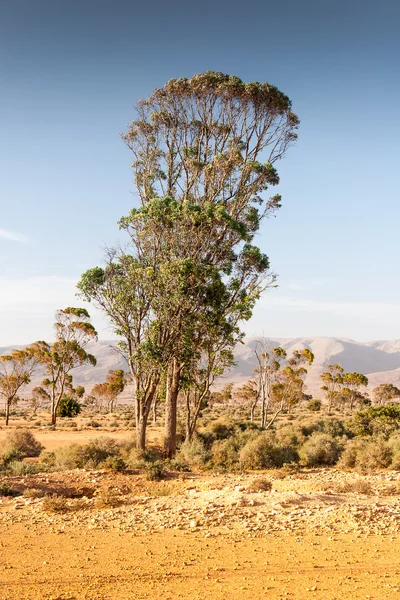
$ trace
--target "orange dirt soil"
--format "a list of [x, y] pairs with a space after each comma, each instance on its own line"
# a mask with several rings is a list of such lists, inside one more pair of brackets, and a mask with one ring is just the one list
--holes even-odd
[[[19, 491], [30, 490], [24, 496], [0, 498], [0, 600], [98, 600], [103, 599], [224, 600], [248, 599], [298, 600], [316, 598], [323, 600], [358, 599], [386, 600], [400, 597], [400, 496], [397, 473], [382, 473], [366, 476], [326, 469], [284, 475], [276, 473], [237, 475], [174, 474], [164, 482], [150, 482], [136, 472], [114, 475], [105, 471], [75, 471], [18, 477], [0, 478], [0, 483]], [[53, 494], [67, 499], [61, 512], [51, 512], [42, 494]], [[342, 485], [356, 481], [368, 482], [372, 488], [369, 494], [355, 493]], [[272, 483], [272, 491], [254, 491], [253, 481], [268, 478]]]

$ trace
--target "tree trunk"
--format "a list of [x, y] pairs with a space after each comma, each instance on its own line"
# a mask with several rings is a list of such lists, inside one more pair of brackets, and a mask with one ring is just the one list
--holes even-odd
[[8, 426], [9, 422], [9, 415], [10, 403], [8, 399], [6, 399], [5, 406], [5, 425]]
[[136, 430], [136, 446], [137, 450], [142, 451], [144, 451], [146, 447], [146, 433], [147, 421], [147, 417], [146, 415], [142, 415], [137, 425]]
[[54, 408], [52, 408], [51, 422], [55, 427], [56, 423], [56, 409]]
[[153, 426], [156, 426], [157, 420], [157, 398], [155, 398], [153, 404]]
[[177, 359], [174, 357], [170, 362], [168, 367], [166, 395], [165, 428], [164, 449], [167, 458], [174, 458], [176, 451], [176, 437], [177, 415], [177, 401], [179, 389], [181, 368], [179, 367]]

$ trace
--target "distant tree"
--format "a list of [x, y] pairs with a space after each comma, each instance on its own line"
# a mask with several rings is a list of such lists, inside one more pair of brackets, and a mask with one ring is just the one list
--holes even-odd
[[280, 347], [269, 349], [266, 339], [260, 339], [256, 341], [255, 353], [258, 365], [254, 372], [257, 379], [257, 392], [256, 403], [261, 399], [261, 428], [265, 429], [267, 415], [271, 401], [272, 389], [277, 380], [277, 376], [283, 362], [287, 356], [286, 351]]
[[[199, 361], [195, 359], [184, 370], [181, 382], [182, 390], [185, 402], [186, 422], [186, 441], [190, 441], [195, 433], [197, 422], [202, 410], [207, 407], [209, 401], [211, 396], [211, 388], [217, 378], [221, 376], [226, 369], [234, 364], [234, 358], [233, 353], [230, 349], [230, 344], [225, 344], [222, 336], [216, 337], [211, 335], [208, 339], [208, 343], [203, 343], [201, 356]], [[232, 397], [233, 384], [227, 384], [221, 391], [221, 400], [229, 402]]]
[[368, 386], [368, 379], [365, 375], [354, 372], [349, 373], [345, 373], [343, 376], [343, 385], [346, 390], [348, 390], [347, 393], [349, 400], [349, 407], [351, 411], [352, 411], [357, 400], [360, 400], [360, 396], [361, 392], [359, 388]]
[[340, 394], [343, 384], [343, 377], [344, 369], [340, 365], [336, 364], [333, 365], [329, 364], [326, 371], [321, 374], [321, 378], [324, 384], [321, 388], [325, 393], [326, 397], [328, 401], [328, 412], [330, 413], [333, 405], [340, 398]]
[[31, 391], [30, 405], [32, 409], [33, 415], [36, 415], [37, 411], [45, 405], [50, 404], [51, 401], [50, 396], [46, 390], [43, 387], [37, 386]]
[[18, 392], [26, 385], [30, 382], [31, 376], [37, 364], [37, 359], [36, 344], [21, 350], [14, 350], [9, 354], [0, 356], [0, 394], [3, 398], [5, 403], [5, 424], [9, 425], [9, 415], [11, 405], [16, 403], [18, 399]]
[[383, 404], [395, 398], [400, 398], [400, 389], [396, 387], [392, 384], [381, 384], [373, 389], [372, 393], [374, 404], [379, 405]]
[[292, 409], [305, 399], [305, 392], [304, 394], [305, 385], [304, 381], [307, 374], [307, 370], [304, 365], [311, 365], [314, 360], [314, 355], [308, 348], [301, 350], [295, 350], [292, 355], [286, 362], [285, 366], [280, 370], [277, 378], [277, 382], [273, 384], [272, 389], [271, 406], [272, 416], [266, 424], [265, 429], [269, 429], [272, 426], [279, 414], [286, 410]]
[[109, 413], [113, 412], [118, 395], [124, 391], [127, 380], [127, 373], [122, 370], [110, 370], [107, 377], [106, 381], [95, 385], [92, 389], [91, 395], [96, 398], [101, 406], [104, 402]]
[[255, 412], [259, 396], [258, 395], [257, 384], [255, 380], [250, 380], [235, 390], [234, 398], [242, 404], [243, 404], [250, 409], [250, 420], [254, 421]]
[[55, 426], [57, 418], [57, 409], [62, 398], [71, 394], [73, 386], [72, 370], [85, 364], [97, 365], [95, 357], [87, 352], [85, 348], [89, 342], [97, 340], [97, 334], [93, 326], [89, 321], [90, 317], [86, 309], [70, 307], [57, 311], [55, 326], [56, 341], [51, 345], [44, 342], [39, 342], [39, 359], [44, 368], [46, 377], [41, 384], [50, 396], [51, 408], [51, 422]]

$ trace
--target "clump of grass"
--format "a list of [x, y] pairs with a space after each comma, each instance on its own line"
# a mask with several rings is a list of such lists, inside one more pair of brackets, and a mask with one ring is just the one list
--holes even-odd
[[115, 489], [111, 488], [107, 488], [99, 491], [96, 497], [96, 506], [99, 508], [114, 508], [120, 506], [123, 502], [123, 498]]
[[270, 479], [264, 478], [258, 478], [253, 480], [250, 484], [247, 489], [251, 492], [268, 492], [272, 490], [272, 482]]
[[42, 507], [45, 512], [52, 513], [64, 513], [69, 511], [69, 505], [67, 500], [65, 497], [54, 494], [46, 495], [43, 500]]
[[155, 487], [150, 491], [151, 495], [155, 497], [166, 497], [171, 495], [172, 491], [170, 487], [166, 484], [162, 484]]
[[35, 499], [44, 497], [45, 493], [43, 490], [36, 488], [27, 488], [23, 490], [23, 496], [26, 498]]

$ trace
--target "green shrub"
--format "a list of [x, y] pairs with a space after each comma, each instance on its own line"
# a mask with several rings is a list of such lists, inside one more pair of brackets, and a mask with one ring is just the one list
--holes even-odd
[[312, 412], [318, 412], [321, 410], [322, 404], [321, 400], [317, 399], [313, 399], [309, 400], [306, 406], [307, 409]]
[[208, 461], [210, 457], [210, 453], [203, 442], [203, 438], [197, 437], [188, 442], [185, 441], [181, 446], [178, 455], [179, 458], [192, 468], [197, 468], [204, 467]]
[[39, 466], [34, 463], [30, 463], [16, 460], [11, 462], [7, 466], [7, 474], [11, 476], [16, 476], [21, 477], [26, 475], [35, 474], [39, 472], [40, 470]]
[[355, 468], [358, 463], [358, 458], [368, 444], [366, 440], [361, 438], [354, 438], [346, 442], [342, 455], [340, 459], [339, 466], [343, 468]]
[[22, 494], [20, 492], [5, 482], [1, 482], [3, 483], [0, 483], [0, 496], [7, 497], [14, 497], [19, 496]]
[[103, 469], [104, 468], [109, 469], [115, 472], [123, 472], [126, 470], [127, 466], [124, 460], [119, 456], [109, 456], [102, 464]]
[[120, 452], [120, 446], [114, 439], [103, 436], [95, 439], [88, 444], [81, 447], [81, 467], [90, 469], [99, 467], [110, 457], [117, 457]]
[[164, 465], [162, 461], [155, 461], [157, 462], [149, 463], [146, 466], [146, 476], [148, 480], [153, 481], [158, 481], [162, 480], [165, 475], [165, 470]]
[[71, 418], [76, 416], [82, 411], [82, 406], [77, 400], [73, 398], [68, 396], [61, 397], [61, 399], [57, 408], [57, 415], [62, 418], [66, 417]]
[[389, 404], [371, 407], [366, 410], [357, 412], [350, 423], [350, 427], [354, 431], [355, 435], [365, 436], [380, 435], [387, 439], [395, 432], [399, 430], [400, 426], [400, 404], [392, 403]]
[[381, 437], [376, 439], [364, 438], [355, 438], [347, 442], [340, 461], [340, 466], [350, 468], [355, 468], [363, 472], [368, 472], [378, 469], [387, 468], [392, 463], [393, 451], [389, 444]]
[[240, 460], [241, 464], [244, 468], [255, 469], [267, 469], [281, 467], [286, 463], [294, 462], [298, 462], [298, 454], [296, 448], [290, 445], [279, 445], [272, 432], [266, 431], [247, 443], [240, 452]]
[[324, 433], [314, 432], [299, 450], [300, 461], [303, 466], [311, 467], [323, 465], [334, 465], [338, 460], [343, 448], [342, 444], [329, 434]]

